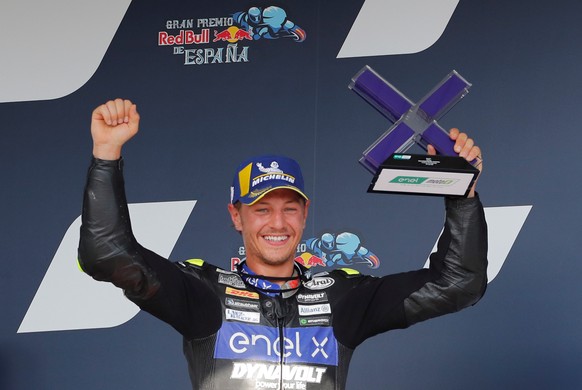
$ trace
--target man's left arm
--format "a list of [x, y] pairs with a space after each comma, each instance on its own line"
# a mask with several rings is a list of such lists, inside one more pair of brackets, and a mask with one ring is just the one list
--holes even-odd
[[430, 256], [430, 280], [404, 300], [404, 310], [407, 326], [437, 316], [457, 311], [474, 304], [483, 296], [487, 285], [487, 227], [482, 206], [478, 196], [471, 198], [449, 198], [445, 200], [447, 213], [444, 229], [437, 246], [437, 251]]
[[[430, 281], [404, 300], [404, 312], [408, 326], [421, 321], [444, 314], [457, 311], [474, 304], [483, 296], [487, 285], [487, 251], [488, 247], [487, 230], [483, 207], [475, 191], [476, 180], [467, 198], [450, 197], [445, 198], [446, 210], [446, 219], [443, 232], [437, 245], [437, 251], [430, 256]], [[470, 161], [477, 160], [477, 168], [482, 171], [482, 160], [481, 151], [468, 136], [457, 129], [451, 129], [450, 136], [455, 142], [454, 150], [462, 157]], [[429, 154], [434, 154], [434, 149], [429, 146]]]
[[[455, 197], [445, 198], [446, 218], [443, 231], [437, 245], [437, 251], [430, 256], [430, 268], [379, 277], [359, 277], [343, 278], [352, 285], [337, 301], [334, 317], [334, 331], [339, 341], [350, 348], [354, 348], [369, 337], [392, 329], [408, 327], [421, 321], [457, 311], [474, 304], [483, 296], [487, 285], [487, 227], [481, 202], [473, 185], [467, 198]], [[449, 134], [455, 142], [455, 151], [462, 157], [470, 161], [477, 160], [476, 166], [480, 171], [482, 167], [481, 151], [467, 135], [453, 128]], [[429, 145], [428, 153], [433, 155], [437, 152]]]

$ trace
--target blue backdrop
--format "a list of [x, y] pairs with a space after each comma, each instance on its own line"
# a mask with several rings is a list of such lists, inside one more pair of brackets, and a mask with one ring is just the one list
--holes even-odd
[[[198, 256], [226, 268], [239, 253], [240, 236], [231, 228], [226, 208], [233, 171], [239, 161], [252, 154], [270, 152], [291, 155], [301, 162], [313, 203], [305, 239], [327, 232], [352, 232], [381, 259], [376, 271], [360, 265], [360, 271], [379, 275], [422, 267], [440, 232], [444, 208], [442, 198], [365, 193], [372, 176], [356, 162], [363, 151], [391, 124], [346, 87], [354, 74], [367, 63], [415, 101], [454, 68], [473, 84], [471, 92], [439, 123], [467, 131], [483, 149], [484, 171], [477, 187], [488, 210], [491, 261], [496, 269], [484, 298], [475, 308], [369, 339], [354, 354], [347, 388], [447, 389], [581, 388], [582, 339], [580, 207], [579, 107], [582, 102], [582, 77], [579, 71], [582, 3], [572, 0], [556, 2], [444, 1], [437, 7], [430, 1], [348, 1], [208, 2], [143, 0], [116, 4], [116, 11], [83, 12], [97, 6], [91, 1], [80, 2], [86, 9], [45, 8], [40, 1], [31, 12], [18, 5], [0, 5], [0, 14], [18, 27], [1, 35], [0, 86], [5, 85], [0, 106], [1, 142], [0, 305], [0, 389], [189, 389], [180, 336], [168, 326], [134, 309], [113, 292], [92, 289], [96, 283], [75, 269], [76, 243], [84, 180], [91, 152], [90, 114], [94, 107], [111, 98], [126, 97], [136, 102], [142, 118], [139, 135], [124, 148], [128, 201], [147, 204], [135, 209], [134, 224], [155, 226], [142, 239], [177, 261]], [[306, 36], [303, 41], [288, 36], [235, 39], [229, 16], [252, 7], [279, 6]], [[167, 37], [182, 34], [199, 42], [171, 44]], [[42, 32], [35, 28], [53, 17], [60, 23]], [[163, 207], [178, 201], [185, 206], [170, 214]], [[88, 39], [106, 43], [92, 70], [92, 57], [102, 47]], [[57, 90], [69, 80], [75, 87], [68, 91]], [[67, 63], [51, 66], [67, 55]]]

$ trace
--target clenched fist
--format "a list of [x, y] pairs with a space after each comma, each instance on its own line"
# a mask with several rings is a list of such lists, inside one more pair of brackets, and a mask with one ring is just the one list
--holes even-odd
[[123, 145], [138, 132], [140, 118], [136, 106], [130, 100], [118, 98], [107, 102], [97, 107], [92, 113], [91, 130], [93, 141], [93, 153], [94, 157], [105, 160], [116, 160], [120, 158]]

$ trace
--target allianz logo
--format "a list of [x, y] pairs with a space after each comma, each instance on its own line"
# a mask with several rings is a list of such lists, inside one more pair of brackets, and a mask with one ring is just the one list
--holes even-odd
[[325, 314], [331, 314], [331, 305], [329, 304], [320, 304], [318, 305], [298, 305], [299, 313], [300, 316], [309, 316]]

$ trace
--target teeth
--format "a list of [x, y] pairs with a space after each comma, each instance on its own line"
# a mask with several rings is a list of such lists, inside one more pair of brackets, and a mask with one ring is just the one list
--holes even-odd
[[279, 242], [282, 241], [286, 240], [289, 237], [285, 236], [264, 236], [265, 239], [269, 241]]

